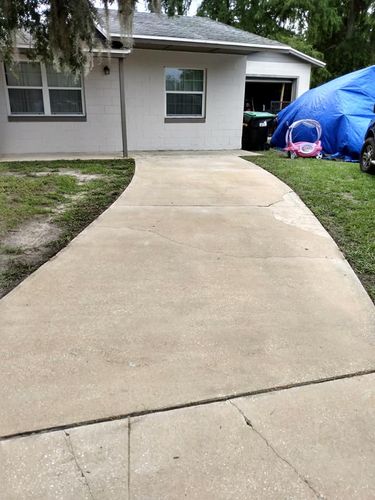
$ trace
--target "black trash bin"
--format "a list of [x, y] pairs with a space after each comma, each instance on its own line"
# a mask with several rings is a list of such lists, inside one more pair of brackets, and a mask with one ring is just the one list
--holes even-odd
[[276, 115], [266, 112], [259, 112], [245, 111], [243, 118], [242, 148], [242, 149], [252, 151], [258, 151], [268, 149], [268, 138], [269, 128], [276, 116]]

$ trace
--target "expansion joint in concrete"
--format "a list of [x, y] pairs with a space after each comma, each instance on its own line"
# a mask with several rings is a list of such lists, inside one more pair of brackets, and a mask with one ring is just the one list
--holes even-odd
[[[211, 203], [203, 204], [202, 203], [196, 204], [189, 203], [185, 204], [176, 204], [172, 203], [164, 204], [159, 203], [155, 204], [130, 204], [122, 205], [123, 208], [200, 208], [227, 209], [231, 209], [252, 208], [256, 209], [269, 208], [273, 206], [283, 202], [283, 198], [275, 201], [268, 204], [251, 204], [253, 203], [245, 204], [225, 205], [209, 204]], [[285, 193], [288, 194], [293, 191]]]
[[44, 434], [50, 432], [62, 431], [85, 426], [108, 422], [128, 419], [187, 408], [196, 407], [247, 397], [271, 393], [298, 388], [358, 377], [375, 374], [375, 368], [370, 369], [312, 380], [265, 388], [251, 391], [241, 392], [210, 398], [163, 407], [152, 409], [137, 411], [125, 414], [111, 416], [61, 425], [0, 436], [0, 442], [30, 436]]
[[132, 499], [131, 498], [131, 443], [131, 418], [129, 417], [127, 418], [128, 428], [128, 441], [127, 458], [128, 464], [127, 462], [128, 477], [127, 475], [128, 485], [128, 500]]

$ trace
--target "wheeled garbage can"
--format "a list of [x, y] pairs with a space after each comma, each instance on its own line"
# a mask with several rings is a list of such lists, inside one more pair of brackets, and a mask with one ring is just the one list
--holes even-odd
[[268, 149], [268, 138], [270, 126], [277, 116], [267, 112], [245, 111], [243, 117], [242, 149], [252, 151], [259, 151]]

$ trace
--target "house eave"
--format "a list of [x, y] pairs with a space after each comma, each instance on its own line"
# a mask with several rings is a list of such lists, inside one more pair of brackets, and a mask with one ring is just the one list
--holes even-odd
[[[131, 52], [131, 49], [111, 49], [113, 48], [107, 49], [108, 48], [96, 49], [95, 48], [91, 50], [91, 51], [94, 56], [99, 56], [108, 54], [113, 57], [124, 57], [128, 56]], [[31, 50], [32, 46], [29, 44], [17, 44], [17, 50], [27, 53], [27, 51]], [[86, 51], [89, 52], [89, 50]]]
[[288, 47], [289, 51], [290, 54], [305, 61], [310, 63], [312, 65], [317, 67], [324, 68], [326, 65], [326, 63], [322, 61], [307, 55], [307, 54], [301, 52], [291, 47]]
[[[134, 44], [134, 48], [160, 49], [169, 50], [186, 50], [206, 52], [227, 53], [245, 55], [255, 52], [264, 51], [269, 51], [289, 54], [297, 58], [301, 59], [314, 66], [321, 67], [325, 67], [325, 63], [286, 45], [260, 44], [243, 43], [212, 40], [201, 40], [184, 38], [166, 37], [146, 35], [133, 35]], [[120, 39], [119, 33], [111, 33], [111, 39]]]

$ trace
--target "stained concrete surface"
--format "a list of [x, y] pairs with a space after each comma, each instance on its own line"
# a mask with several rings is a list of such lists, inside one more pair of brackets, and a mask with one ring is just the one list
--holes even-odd
[[18, 438], [0, 442], [0, 498], [6, 500], [50, 500], [54, 499], [73, 500], [126, 500], [128, 496], [128, 429], [127, 420], [110, 422]]
[[375, 456], [375, 375], [369, 375], [228, 401], [224, 403], [208, 405], [141, 417], [132, 424], [130, 465], [131, 491], [134, 499], [242, 499], [304, 499], [313, 498], [347, 500], [372, 498], [375, 490], [375, 473], [373, 465]]
[[[138, 158], [135, 179], [118, 201], [59, 254], [27, 279], [0, 302], [2, 356], [0, 379], [8, 382], [1, 385], [0, 429], [3, 435], [171, 406], [184, 403], [372, 369], [375, 357], [373, 305], [354, 274], [331, 239], [308, 210], [289, 196], [290, 189], [268, 173], [235, 156], [197, 155]], [[164, 206], [144, 206], [147, 181], [155, 187], [148, 190], [150, 199], [164, 199]], [[170, 201], [182, 198], [187, 202], [199, 201], [203, 206], [169, 206]], [[274, 209], [281, 204], [282, 216], [275, 217]], [[201, 188], [197, 178], [205, 180]], [[212, 195], [206, 195], [209, 185]]]
[[312, 498], [345, 500], [367, 500], [372, 498], [375, 487], [374, 459], [375, 455], [375, 375], [365, 375], [243, 398], [141, 416], [25, 437], [16, 437], [0, 443], [0, 497], [9, 500], [93, 500], [172, 500], [189, 499], [220, 500], [277, 499], [304, 500]]
[[[261, 169], [231, 154], [141, 155], [137, 158], [136, 176], [128, 189], [109, 209], [56, 256], [0, 301], [1, 356], [0, 373], [0, 437], [61, 426], [65, 429], [1, 441], [3, 492], [16, 492], [19, 498], [127, 498], [127, 490], [133, 491], [131, 498], [199, 498], [199, 491], [205, 491], [205, 498], [280, 498], [307, 498], [311, 495], [336, 498], [330, 479], [342, 498], [364, 498], [375, 486], [369, 464], [375, 457], [368, 439], [372, 439], [371, 378], [361, 377], [362, 383], [342, 381], [343, 390], [326, 389], [308, 397], [310, 386], [259, 397], [131, 418], [129, 430], [121, 416], [269, 389], [375, 369], [375, 327], [374, 306], [338, 248], [313, 215], [285, 184]], [[119, 416], [119, 427], [106, 428], [109, 422], [70, 429], [71, 425]], [[337, 471], [324, 466], [333, 454], [338, 465]], [[261, 401], [275, 401], [279, 419], [273, 419], [274, 409]], [[179, 449], [187, 461], [173, 458], [169, 451]], [[353, 474], [340, 474], [352, 467], [363, 485], [359, 487]], [[321, 410], [326, 419], [322, 424], [318, 401], [325, 400]], [[326, 424], [323, 435], [313, 430]], [[344, 443], [351, 426], [353, 435]]]
[[202, 500], [231, 500], [257, 498], [267, 499], [290, 498], [312, 499], [316, 497], [305, 482], [299, 478], [291, 467], [277, 457], [258, 435], [250, 431], [239, 413], [228, 402], [152, 415], [132, 420], [130, 458], [131, 496], [136, 500], [175, 500], [183, 498]]
[[270, 394], [235, 400], [233, 404], [241, 410], [254, 431], [263, 437], [264, 441], [271, 444], [275, 452], [281, 456], [295, 468], [323, 498], [336, 499], [374, 499], [375, 487], [375, 374], [345, 380], [341, 380], [276, 392]]

